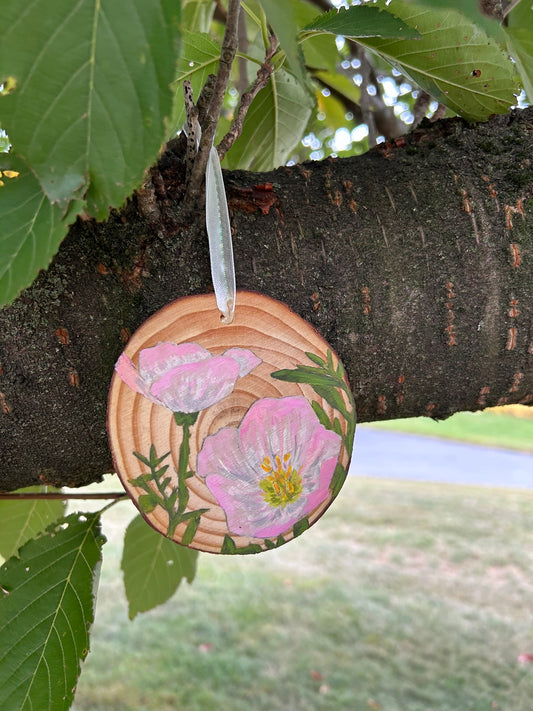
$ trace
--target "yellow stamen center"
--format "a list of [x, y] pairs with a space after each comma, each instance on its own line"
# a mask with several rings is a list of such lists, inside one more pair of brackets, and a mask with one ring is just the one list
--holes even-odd
[[297, 471], [289, 462], [291, 456], [288, 452], [283, 458], [278, 455], [274, 456], [274, 463], [269, 456], [264, 458], [260, 468], [268, 475], [260, 481], [259, 485], [263, 492], [263, 498], [270, 506], [283, 508], [289, 503], [296, 501], [300, 496], [303, 489], [302, 485], [301, 468]]

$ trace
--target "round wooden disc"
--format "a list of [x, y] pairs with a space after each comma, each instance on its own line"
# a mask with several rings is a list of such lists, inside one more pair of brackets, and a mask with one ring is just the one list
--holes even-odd
[[300, 534], [320, 517], [340, 490], [348, 469], [355, 426], [354, 404], [340, 360], [314, 328], [282, 303], [257, 293], [238, 292], [234, 322], [222, 325], [214, 294], [194, 296], [173, 301], [142, 324], [132, 337], [116, 365], [110, 388], [108, 407], [108, 433], [116, 470], [125, 488], [147, 522], [164, 535], [192, 548], [215, 553], [249, 553], [272, 549]]

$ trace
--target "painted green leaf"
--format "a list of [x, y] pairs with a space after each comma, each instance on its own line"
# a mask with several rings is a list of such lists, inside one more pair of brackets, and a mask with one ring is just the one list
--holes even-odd
[[335, 468], [333, 476], [330, 485], [330, 487], [332, 498], [335, 498], [339, 493], [343, 485], [347, 475], [347, 471], [341, 464], [337, 464]]
[[237, 547], [234, 540], [230, 536], [226, 534], [224, 538], [221, 550], [221, 554], [233, 555], [237, 554], [244, 555], [250, 555], [259, 553], [263, 551], [261, 545], [255, 543], [251, 543], [245, 546]]
[[416, 27], [423, 36], [420, 40], [401, 40], [373, 38], [363, 38], [360, 42], [387, 59], [440, 102], [469, 120], [484, 120], [494, 113], [504, 113], [516, 102], [517, 79], [513, 65], [505, 52], [477, 26], [469, 21], [459, 12], [447, 9], [439, 10], [395, 0], [394, 12], [412, 26]]
[[342, 413], [346, 412], [346, 407], [343, 399], [339, 391], [329, 386], [327, 387], [322, 386], [319, 384], [313, 384], [313, 387], [319, 396], [326, 400], [333, 408]]
[[301, 84], [305, 83], [303, 64], [297, 39], [297, 31], [296, 18], [293, 5], [285, 0], [259, 0], [269, 22], [287, 58], [290, 72], [296, 77]]
[[254, 555], [263, 551], [263, 549], [260, 544], [250, 543], [248, 545], [236, 548], [235, 552], [241, 555]]
[[419, 32], [412, 26], [393, 14], [396, 4], [391, 10], [365, 5], [353, 6], [346, 9], [333, 9], [317, 17], [304, 28], [303, 32], [322, 32], [356, 38], [370, 37], [403, 38], [415, 38], [420, 37]]
[[310, 525], [308, 518], [304, 517], [295, 523], [293, 527], [293, 534], [295, 538], [299, 536], [304, 532], [309, 529]]
[[326, 366], [326, 362], [324, 359], [317, 355], [311, 352], [306, 352], [305, 354], [310, 360], [321, 368], [323, 368]]
[[[15, 554], [24, 543], [45, 530], [48, 525], [62, 517], [65, 512], [65, 502], [61, 500], [0, 500], [0, 555], [5, 559]], [[45, 493], [55, 492], [59, 491], [50, 487], [39, 486], [22, 489], [18, 493]]]
[[292, 150], [304, 134], [315, 100], [302, 85], [290, 74], [281, 69], [274, 73], [266, 87], [260, 92], [252, 103], [244, 122], [242, 133], [226, 156], [225, 166], [229, 168], [251, 169], [257, 171], [267, 171], [284, 164]]
[[0, 35], [0, 82], [11, 76], [14, 89], [6, 96], [0, 97], [0, 123], [7, 132], [16, 150], [33, 170], [50, 201], [65, 208], [73, 198], [86, 197], [88, 213], [100, 218], [106, 215], [109, 206], [118, 206], [141, 183], [144, 171], [156, 158], [165, 136], [165, 124], [172, 110], [172, 93], [169, 86], [175, 74], [180, 3], [173, 0], [82, 0], [74, 4], [69, 0], [36, 0], [25, 4], [23, 13], [19, 0], [3, 0]]
[[237, 550], [236, 545], [234, 541], [230, 536], [226, 534], [224, 538], [223, 543], [221, 547], [221, 554], [236, 554]]
[[0, 601], [0, 708], [15, 711], [64, 711], [70, 707], [80, 671], [80, 667], [89, 650], [89, 633], [94, 617], [95, 594], [101, 560], [101, 548], [105, 540], [100, 531], [100, 516], [96, 513], [82, 515], [76, 514], [67, 517], [58, 525], [49, 528], [47, 533], [26, 543], [19, 551], [20, 558], [12, 557], [0, 569], [0, 584], [7, 593]]
[[131, 620], [139, 613], [147, 611], [167, 601], [175, 592], [184, 578], [191, 583], [195, 576], [198, 552], [175, 543], [154, 530], [140, 516], [136, 516], [131, 522], [126, 530], [121, 567], [123, 572], [125, 589], [129, 607], [128, 613]]
[[533, 103], [533, 3], [529, 0], [522, 0], [516, 8], [509, 14], [508, 21], [508, 26], [504, 28], [509, 51], [515, 60], [517, 64], [522, 82], [529, 101]]
[[190, 81], [195, 102], [196, 102], [209, 74], [217, 74], [221, 50], [221, 46], [208, 35], [200, 32], [183, 32], [182, 43], [182, 50], [178, 65], [176, 80], [173, 85], [176, 91], [176, 98], [175, 107], [172, 118], [172, 132], [180, 131], [186, 118], [182, 84], [184, 80]]
[[312, 405], [314, 411], [320, 423], [327, 429], [332, 429], [332, 424], [329, 418], [320, 404], [316, 401], [312, 401], [311, 405]]
[[195, 516], [191, 517], [188, 523], [185, 531], [182, 538], [182, 542], [183, 546], [187, 546], [191, 544], [195, 536], [199, 526], [201, 518], [201, 514], [196, 514]]
[[326, 388], [334, 388], [338, 386], [338, 382], [330, 375], [321, 369], [308, 366], [299, 366], [294, 369], [285, 369], [273, 372], [271, 376], [279, 380], [290, 382], [305, 383], [314, 387], [316, 386]]
[[11, 153], [0, 156], [1, 184], [0, 189], [0, 306], [11, 302], [21, 290], [31, 284], [40, 270], [47, 267], [68, 230], [68, 226], [75, 218], [76, 211], [81, 208], [82, 203], [74, 201], [71, 212], [65, 215], [58, 205], [52, 205], [44, 193], [39, 183], [25, 163]]
[[159, 505], [160, 501], [158, 497], [154, 494], [146, 494], [139, 496], [137, 503], [141, 512], [146, 514], [150, 513]]

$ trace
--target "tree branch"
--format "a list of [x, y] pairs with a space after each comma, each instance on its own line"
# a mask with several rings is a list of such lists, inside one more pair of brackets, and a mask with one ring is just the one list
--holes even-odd
[[[441, 418], [460, 410], [473, 410], [500, 404], [533, 403], [533, 166], [533, 107], [474, 126], [457, 119], [428, 124], [396, 142], [381, 144], [364, 156], [283, 167], [269, 173], [227, 172], [225, 178], [232, 221], [238, 287], [258, 291], [283, 301], [314, 326], [340, 355], [352, 383], [359, 422], [423, 415]], [[104, 223], [77, 221], [48, 270], [11, 305], [0, 310], [0, 489], [7, 491], [35, 484], [81, 487], [113, 469], [106, 434], [107, 393], [115, 362], [132, 332], [153, 313], [176, 297], [207, 292], [212, 288], [207, 244], [198, 238], [198, 226], [184, 222], [181, 205], [185, 167], [171, 146], [160, 158], [154, 189], [155, 212], [141, 211], [136, 196]]]
[[238, 35], [240, 0], [229, 0], [225, 31], [217, 75], [209, 107], [202, 125], [202, 134], [197, 156], [191, 171], [190, 179], [188, 184], [185, 203], [191, 206], [197, 206], [199, 198], [203, 191], [203, 183], [209, 154], [213, 141], [217, 124], [219, 119], [230, 74], [238, 43]]
[[12, 493], [0, 492], [0, 500], [115, 500], [127, 498], [127, 494], [123, 492], [95, 493], [45, 493]]
[[217, 147], [220, 160], [222, 160], [225, 155], [242, 132], [243, 123], [250, 105], [261, 89], [263, 89], [267, 84], [273, 69], [271, 61], [276, 51], [277, 45], [277, 41], [275, 35], [270, 35], [270, 46], [266, 53], [264, 62], [259, 69], [255, 80], [250, 89], [241, 96], [240, 103], [231, 127]]

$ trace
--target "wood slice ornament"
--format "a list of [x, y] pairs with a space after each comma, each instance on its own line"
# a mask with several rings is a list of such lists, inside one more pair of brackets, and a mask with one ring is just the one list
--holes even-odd
[[338, 493], [347, 474], [355, 429], [355, 407], [341, 362], [324, 339], [307, 323], [282, 303], [258, 293], [239, 292], [233, 323], [223, 325], [213, 294], [179, 298], [156, 313], [135, 332], [117, 362], [110, 389], [108, 407], [108, 432], [116, 470], [125, 488], [147, 522], [165, 536], [191, 548], [214, 553], [254, 553], [274, 548], [301, 534], [321, 516]]

